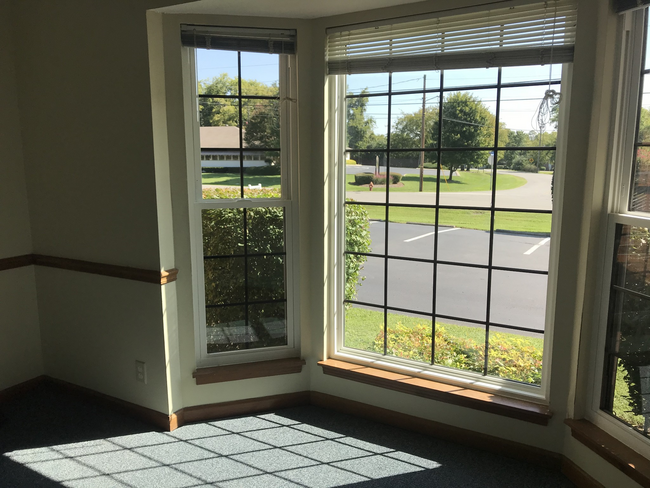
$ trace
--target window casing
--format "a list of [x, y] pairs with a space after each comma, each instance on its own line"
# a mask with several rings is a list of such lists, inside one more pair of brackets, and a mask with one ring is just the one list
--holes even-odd
[[[550, 360], [552, 302], [556, 243], [550, 240], [551, 214], [559, 216], [558, 205], [538, 208], [526, 202], [506, 203], [505, 193], [491, 191], [503, 183], [499, 171], [488, 173], [490, 185], [482, 202], [471, 204], [453, 202], [441, 187], [447, 185], [450, 170], [462, 175], [463, 164], [453, 161], [455, 155], [474, 154], [473, 165], [482, 167], [502, 162], [504, 156], [527, 150], [539, 153], [530, 161], [541, 167], [541, 160], [557, 153], [556, 192], [561, 182], [562, 151], [540, 134], [539, 144], [508, 144], [504, 140], [499, 111], [508, 91], [528, 87], [543, 87], [560, 91], [561, 77], [570, 70], [570, 65], [555, 66], [549, 79], [548, 65], [545, 76], [534, 81], [512, 78], [513, 67], [472, 70], [463, 64], [464, 70], [427, 71], [425, 80], [420, 76], [420, 87], [396, 87], [415, 73], [394, 72], [385, 75], [385, 82], [368, 82], [369, 90], [349, 94], [348, 76], [330, 76], [330, 112], [335, 120], [336, 129], [330, 133], [330, 144], [337, 149], [337, 182], [335, 189], [337, 224], [335, 263], [337, 271], [334, 312], [336, 327], [330, 354], [337, 358], [486, 390], [495, 390], [537, 399], [546, 398], [548, 389], [547, 377], [539, 372], [540, 378], [497, 376], [488, 373], [491, 367], [490, 351], [500, 345], [494, 332], [537, 337], [544, 342], [544, 361], [526, 356], [523, 360], [548, 364]], [[430, 164], [429, 178], [420, 178], [429, 197], [409, 204], [398, 189], [376, 187], [368, 194], [351, 191], [350, 170], [345, 160], [360, 160], [370, 171], [391, 172], [409, 158], [419, 161], [412, 172], [417, 176], [423, 160]], [[471, 97], [478, 92], [490, 94], [477, 98], [494, 103], [488, 140], [470, 144], [455, 143], [444, 132], [457, 121], [444, 107], [457, 95]], [[547, 219], [548, 230], [526, 248], [532, 253], [545, 246], [550, 255], [542, 265], [508, 261], [497, 230], [507, 228], [506, 219], [512, 215]], [[526, 277], [541, 296], [540, 325], [530, 326], [530, 319], [519, 323], [494, 317], [506, 307], [504, 296], [500, 297], [500, 310], [495, 306], [494, 281], [501, 280], [501, 288], [513, 277]], [[443, 321], [452, 323], [451, 327], [483, 327], [481, 366], [477, 369], [437, 360], [436, 346], [449, 347], [449, 342], [438, 336]], [[385, 118], [386, 136], [383, 142], [363, 148], [350, 143], [350, 120], [362, 104], [354, 101], [364, 98], [384, 106], [378, 119]], [[481, 316], [466, 315], [450, 310], [435, 291], [454, 286], [452, 274], [485, 287]], [[455, 259], [453, 244], [442, 245], [443, 234], [460, 236], [464, 212], [481, 214], [483, 221], [469, 228], [487, 230], [480, 259]], [[371, 247], [360, 251], [351, 247], [347, 232], [357, 226], [358, 213], [348, 209], [366, 207], [370, 216]], [[421, 117], [426, 130], [412, 134], [414, 143], [403, 145], [394, 129], [404, 120], [405, 110], [400, 110], [400, 105], [410, 105], [415, 119]], [[345, 269], [365, 267], [365, 279], [356, 290], [375, 287], [369, 281], [382, 283], [377, 290], [366, 293], [364, 298], [350, 296]], [[347, 323], [375, 322], [370, 345], [360, 346], [356, 331], [350, 333]], [[400, 248], [406, 243], [428, 238], [432, 241], [425, 257]], [[393, 229], [409, 223], [430, 224], [420, 232], [392, 239]], [[458, 73], [474, 71], [479, 79], [488, 71], [494, 74], [493, 80], [458, 84]], [[428, 275], [429, 288], [408, 285], [416, 275]], [[360, 319], [349, 312], [355, 307], [363, 308], [367, 317]], [[420, 108], [406, 99], [410, 96], [419, 99]], [[394, 299], [408, 286], [408, 297]], [[468, 237], [464, 244], [475, 242], [478, 237]], [[409, 337], [420, 325], [424, 326], [421, 332]], [[368, 62], [363, 73], [373, 72]], [[423, 349], [418, 344], [424, 340], [430, 341]], [[412, 323], [401, 329], [401, 320]], [[466, 175], [473, 176], [479, 172], [470, 170]], [[373, 196], [376, 191], [382, 192], [379, 199]], [[357, 258], [367, 261], [355, 264]]]
[[[197, 367], [240, 363], [299, 356], [298, 290], [296, 285], [298, 252], [295, 154], [297, 150], [295, 131], [297, 115], [296, 102], [295, 56], [291, 54], [275, 54], [277, 94], [263, 95], [251, 94], [243, 83], [246, 76], [242, 69], [254, 70], [255, 62], [245, 66], [245, 51], [209, 51], [212, 56], [220, 54], [236, 59], [235, 92], [203, 94], [200, 89], [197, 61], [198, 48], [188, 47], [183, 50], [186, 58], [186, 105], [191, 114], [192, 136], [188, 169], [195, 320]], [[231, 126], [235, 134], [222, 150], [209, 150], [213, 154], [201, 156], [201, 126]], [[200, 116], [201, 105], [210, 103], [235, 106], [234, 123], [219, 122], [212, 124]], [[274, 131], [273, 147], [247, 138], [245, 132], [255, 118], [263, 120], [273, 113], [275, 129], [263, 124], [262, 132]], [[206, 177], [217, 177], [213, 186], [206, 186]], [[205, 167], [216, 171], [204, 173]]]
[[590, 396], [593, 402], [588, 412], [589, 418], [598, 426], [641, 453], [650, 446], [648, 429], [650, 425], [650, 379], [643, 379], [644, 371], [650, 368], [650, 333], [648, 315], [650, 308], [647, 271], [649, 263], [646, 232], [650, 225], [650, 208], [645, 199], [645, 155], [649, 140], [643, 129], [647, 124], [647, 91], [650, 68], [647, 58], [647, 30], [648, 10], [638, 10], [621, 16], [621, 50], [617, 125], [614, 136], [608, 200], [605, 246], [603, 254], [602, 298], [599, 313], [599, 330], [594, 342], [595, 373]]

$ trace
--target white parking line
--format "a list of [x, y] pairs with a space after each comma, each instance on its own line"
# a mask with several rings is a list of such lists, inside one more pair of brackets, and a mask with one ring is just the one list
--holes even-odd
[[550, 241], [550, 238], [545, 238], [537, 244], [533, 246], [527, 251], [523, 254], [528, 255], [529, 255], [536, 251], [539, 248]]
[[[403, 241], [407, 243], [410, 242], [426, 237], [430, 236], [435, 234], [435, 232], [431, 232], [405, 240]], [[447, 229], [439, 231], [438, 230], [438, 234], [451, 231], [460, 230], [460, 228], [449, 228], [451, 229]]]

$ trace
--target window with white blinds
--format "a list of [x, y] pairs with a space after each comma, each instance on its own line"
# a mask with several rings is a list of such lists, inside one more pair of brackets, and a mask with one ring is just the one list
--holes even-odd
[[572, 62], [576, 27], [577, 9], [575, 0], [550, 0], [542, 3], [522, 4], [485, 10], [454, 14], [419, 17], [415, 20], [385, 23], [380, 22], [329, 29], [327, 33], [327, 56], [328, 74], [350, 74], [487, 67], [534, 65]]

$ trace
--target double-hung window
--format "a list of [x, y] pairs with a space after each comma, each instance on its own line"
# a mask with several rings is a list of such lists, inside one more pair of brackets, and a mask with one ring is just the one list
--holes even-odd
[[607, 245], [605, 253], [605, 270], [601, 316], [601, 333], [598, 339], [597, 360], [599, 364], [595, 387], [593, 421], [602, 428], [613, 434], [626, 436], [626, 441], [638, 449], [648, 449], [650, 434], [650, 105], [650, 66], [648, 45], [648, 10], [639, 10], [627, 13], [620, 21], [624, 26], [623, 33], [619, 104], [620, 110], [610, 183], [609, 214], [607, 220]]
[[297, 220], [295, 200], [296, 174], [292, 166], [296, 143], [292, 135], [296, 117], [294, 61], [296, 31], [267, 29], [248, 29], [183, 25], [182, 42], [188, 48], [193, 124], [192, 156], [188, 166], [195, 297], [197, 322], [197, 350], [198, 366], [206, 366], [296, 356], [299, 344], [296, 325], [297, 291], [293, 284], [297, 256], [294, 224]]
[[491, 385], [541, 397], [538, 386], [544, 386], [543, 360], [548, 354], [547, 288], [549, 282], [553, 216], [558, 212], [554, 199], [555, 172], [563, 164], [557, 142], [561, 109], [562, 77], [572, 59], [577, 11], [573, 1], [560, 0], [498, 9], [333, 29], [328, 32], [328, 65], [339, 130], [332, 138], [339, 159], [336, 190], [342, 218], [338, 219], [338, 279], [334, 357], [412, 372], [456, 382]]

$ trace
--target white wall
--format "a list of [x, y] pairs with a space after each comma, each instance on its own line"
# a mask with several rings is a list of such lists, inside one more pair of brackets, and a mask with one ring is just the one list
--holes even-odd
[[[32, 253], [31, 232], [24, 170], [16, 86], [10, 3], [2, 2], [0, 6], [0, 70], [0, 112], [0, 230], [0, 259]], [[0, 272], [0, 390], [43, 374], [43, 366], [33, 266]]]

